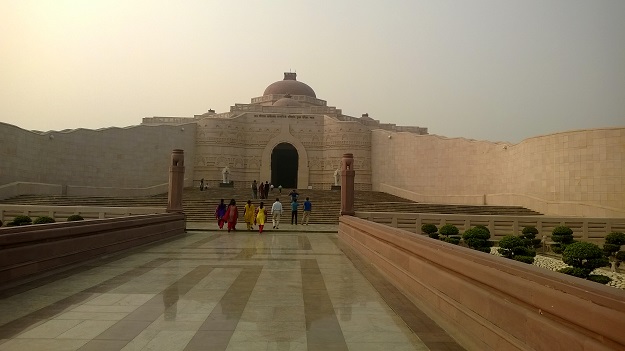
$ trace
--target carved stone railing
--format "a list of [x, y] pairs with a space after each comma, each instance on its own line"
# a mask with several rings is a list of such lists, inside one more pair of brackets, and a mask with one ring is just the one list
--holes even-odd
[[433, 224], [439, 227], [446, 224], [452, 224], [458, 227], [461, 232], [477, 225], [482, 225], [488, 227], [492, 237], [495, 241], [506, 235], [519, 235], [525, 226], [535, 226], [539, 232], [539, 237], [550, 237], [552, 230], [559, 226], [566, 226], [572, 229], [576, 240], [602, 244], [606, 235], [611, 232], [625, 232], [625, 218], [599, 218], [532, 216], [508, 216], [486, 215], [459, 215], [424, 213], [363, 212], [357, 211], [355, 215], [360, 218], [402, 229], [422, 235], [421, 228], [422, 224]]
[[81, 216], [85, 219], [100, 219], [122, 217], [136, 215], [154, 214], [167, 212], [165, 207], [108, 207], [86, 206], [56, 206], [34, 205], [18, 205], [0, 204], [0, 220], [5, 223], [20, 215], [30, 216], [33, 220], [38, 217], [47, 216], [56, 220], [57, 222], [64, 221], [70, 216], [76, 214]]

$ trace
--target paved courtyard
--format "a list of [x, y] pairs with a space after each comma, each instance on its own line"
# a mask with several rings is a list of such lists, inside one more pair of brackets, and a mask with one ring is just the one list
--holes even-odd
[[283, 226], [278, 230], [269, 230], [259, 236], [258, 232], [239, 231], [232, 233], [217, 230], [214, 223], [189, 223], [187, 236], [96, 260], [30, 280], [0, 291], [0, 350], [168, 350], [386, 350], [463, 350], [450, 337], [372, 269], [348, 251], [343, 252], [338, 245], [335, 225]]

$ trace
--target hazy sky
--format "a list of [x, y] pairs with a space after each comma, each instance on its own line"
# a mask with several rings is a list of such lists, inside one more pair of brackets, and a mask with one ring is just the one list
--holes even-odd
[[283, 78], [283, 72], [291, 70], [315, 90], [317, 97], [355, 117], [365, 113], [383, 122], [428, 127], [431, 134], [514, 142], [533, 136], [574, 129], [625, 126], [625, 0], [520, 0], [292, 1], [214, 1], [14, 0], [0, 0], [0, 120], [26, 129], [49, 130], [137, 125], [147, 116], [194, 116], [211, 108], [224, 113], [235, 103], [250, 103], [250, 98], [260, 96], [268, 85]]

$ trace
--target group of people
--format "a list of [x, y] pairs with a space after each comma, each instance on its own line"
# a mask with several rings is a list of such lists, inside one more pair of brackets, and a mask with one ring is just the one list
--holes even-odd
[[[231, 199], [227, 206], [223, 200], [222, 198], [215, 211], [215, 216], [218, 222], [219, 229], [223, 229], [226, 224], [228, 232], [235, 231], [239, 215], [239, 211], [235, 199]], [[244, 207], [243, 217], [249, 231], [254, 230], [254, 225], [258, 225], [259, 233], [262, 234], [268, 215], [264, 202], [261, 201], [257, 208], [249, 199]], [[280, 220], [283, 210], [282, 202], [277, 197], [271, 208], [271, 216], [273, 229], [279, 229]], [[299, 204], [298, 201], [299, 194], [294, 189], [289, 195], [291, 199], [290, 207], [291, 209], [291, 224], [297, 225]], [[308, 225], [312, 208], [312, 204], [308, 196], [302, 206], [303, 212], [302, 225]]]
[[[270, 190], [274, 190], [274, 185], [269, 183], [267, 180], [265, 183], [259, 182], [258, 184], [256, 180], [254, 180], [251, 185], [252, 191], [252, 198], [255, 199], [268, 199]], [[279, 192], [281, 193], [282, 187], [280, 184], [278, 187]]]

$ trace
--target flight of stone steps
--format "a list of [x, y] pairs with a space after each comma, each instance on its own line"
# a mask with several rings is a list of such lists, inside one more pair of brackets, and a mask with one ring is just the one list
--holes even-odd
[[[418, 203], [386, 193], [369, 191], [355, 191], [355, 211], [457, 214], [505, 215], [539, 215], [541, 214], [522, 207], [508, 206], [482, 206]], [[40, 205], [77, 206], [134, 207], [167, 207], [167, 193], [153, 196], [147, 197], [98, 197], [76, 196], [23, 195], [0, 201], [4, 204]], [[188, 221], [212, 221], [214, 217], [214, 210], [222, 197], [227, 204], [231, 199], [235, 199], [240, 207], [242, 216], [242, 209], [245, 203], [252, 195], [251, 190], [232, 188], [211, 188], [201, 191], [197, 188], [185, 188], [183, 196], [183, 207]], [[308, 196], [313, 204], [310, 223], [323, 224], [337, 224], [340, 210], [340, 192], [325, 190], [298, 190], [300, 203]], [[269, 209], [277, 197], [282, 202], [284, 210], [283, 221], [290, 221], [290, 202], [289, 191], [283, 189], [281, 194], [275, 188], [265, 200], [257, 199], [253, 201], [256, 206], [261, 201], [265, 201], [265, 206]], [[302, 212], [300, 204], [299, 218], [301, 219]]]

